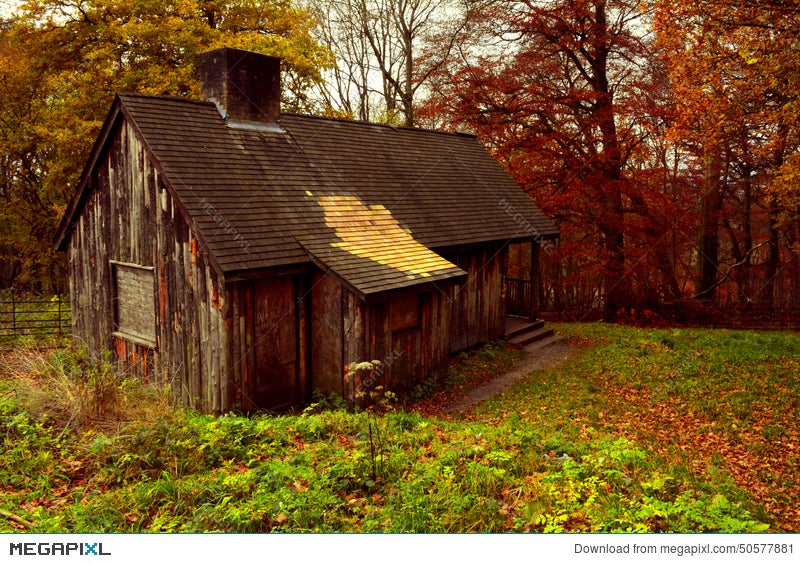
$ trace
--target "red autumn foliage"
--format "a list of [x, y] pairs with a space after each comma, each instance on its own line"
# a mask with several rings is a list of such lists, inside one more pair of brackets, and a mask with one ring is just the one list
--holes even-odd
[[[791, 26], [777, 27], [776, 6], [741, 8], [736, 18], [725, 17], [728, 3], [714, 2], [708, 15], [698, 3], [679, 2], [682, 11], [674, 12], [673, 3], [589, 0], [540, 2], [526, 1], [491, 3], [476, 12], [470, 40], [460, 61], [441, 68], [433, 80], [432, 96], [418, 114], [422, 122], [475, 132], [542, 209], [558, 222], [563, 240], [543, 261], [544, 285], [541, 301], [545, 307], [559, 311], [601, 308], [608, 320], [621, 310], [658, 310], [664, 304], [690, 298], [714, 299], [724, 304], [750, 302], [789, 303], [800, 294], [797, 221], [778, 224], [780, 210], [770, 196], [776, 171], [785, 169], [800, 141], [800, 131], [786, 112], [794, 95], [776, 78], [796, 67], [797, 56], [789, 57]], [[706, 31], [708, 45], [691, 46], [706, 35], [692, 35], [698, 28]], [[782, 17], [800, 18], [794, 11]], [[699, 22], [695, 28], [681, 21]]]

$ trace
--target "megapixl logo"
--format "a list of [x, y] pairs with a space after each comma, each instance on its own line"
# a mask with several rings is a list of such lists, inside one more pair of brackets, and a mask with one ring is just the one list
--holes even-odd
[[102, 543], [78, 542], [60, 543], [62, 542], [27, 542], [14, 543], [10, 543], [10, 556], [43, 556], [54, 555], [67, 556], [71, 555], [78, 556], [107, 556], [112, 554], [109, 552], [105, 551]]

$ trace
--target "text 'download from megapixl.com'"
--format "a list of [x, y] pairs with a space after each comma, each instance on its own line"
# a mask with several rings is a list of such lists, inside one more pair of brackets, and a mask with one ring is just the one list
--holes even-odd
[[791, 555], [795, 553], [793, 542], [751, 542], [719, 543], [699, 542], [695, 543], [658, 545], [631, 543], [583, 544], [575, 541], [573, 554], [578, 555], [596, 555], [600, 556], [621, 554], [626, 555], [667, 555], [683, 557], [718, 555], [761, 555], [768, 556]]

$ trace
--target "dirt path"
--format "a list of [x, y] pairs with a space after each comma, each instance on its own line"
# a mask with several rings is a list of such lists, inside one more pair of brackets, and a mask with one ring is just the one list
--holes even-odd
[[554, 337], [544, 341], [533, 343], [523, 349], [529, 354], [522, 360], [509, 372], [487, 383], [468, 392], [465, 397], [441, 408], [444, 414], [455, 414], [463, 412], [475, 405], [499, 394], [513, 385], [522, 378], [534, 371], [546, 369], [555, 365], [573, 355], [580, 347], [566, 343]]

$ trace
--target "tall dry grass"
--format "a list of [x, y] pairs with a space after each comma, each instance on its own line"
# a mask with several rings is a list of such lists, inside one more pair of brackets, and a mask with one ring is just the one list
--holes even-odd
[[73, 346], [56, 348], [31, 341], [0, 351], [0, 376], [8, 381], [18, 403], [36, 418], [47, 418], [51, 424], [61, 429], [80, 432], [91, 430], [114, 432], [126, 423], [155, 421], [175, 413], [168, 388], [144, 383], [108, 358], [98, 360], [90, 356], [85, 349]]

